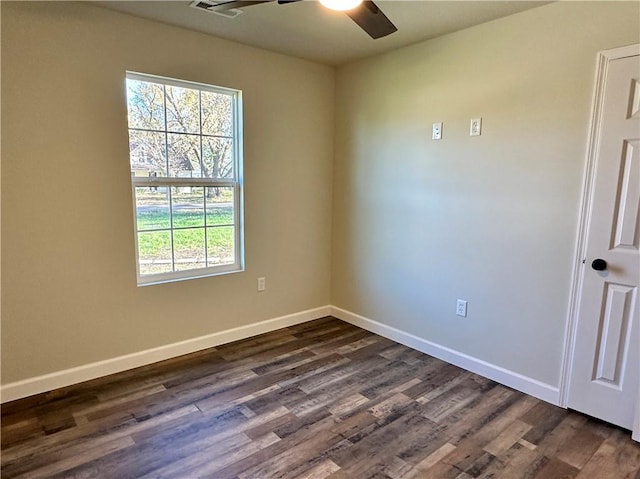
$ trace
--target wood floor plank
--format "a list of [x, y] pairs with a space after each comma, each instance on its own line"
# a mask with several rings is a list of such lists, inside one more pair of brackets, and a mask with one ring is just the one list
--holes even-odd
[[623, 430], [556, 407], [336, 319], [327, 317], [265, 334], [2, 405], [0, 465], [2, 478], [54, 478], [281, 479], [640, 479], [640, 446]]
[[339, 471], [341, 468], [332, 461], [328, 459], [324, 459], [311, 468], [301, 473], [295, 470], [290, 474], [286, 474], [282, 476], [282, 479], [296, 478], [297, 479], [324, 479], [330, 476], [335, 472]]
[[580, 469], [588, 462], [604, 441], [604, 438], [593, 433], [591, 431], [580, 428], [575, 431], [573, 435], [557, 452], [556, 457], [568, 464]]
[[[425, 449], [431, 441], [429, 432], [433, 425], [431, 421], [423, 417], [415, 407], [410, 406], [398, 411], [398, 415], [386, 417], [385, 420], [394, 419], [385, 425], [376, 429], [357, 442], [350, 448], [331, 458], [346, 471], [356, 476], [360, 474], [368, 475], [380, 471], [396, 455], [402, 458], [404, 450], [417, 446]], [[405, 434], [406, 430], [411, 430], [413, 434]]]
[[571, 466], [556, 458], [551, 458], [538, 472], [532, 479], [574, 479], [580, 471], [572, 466]]
[[311, 446], [326, 449], [329, 444], [338, 442], [342, 439], [325, 431], [334, 423], [334, 419], [329, 415], [311, 424], [297, 430], [276, 443], [226, 467], [218, 472], [223, 477], [234, 477], [243, 475], [247, 477], [272, 477], [282, 467], [295, 467], [299, 465], [301, 460], [307, 460], [294, 452], [297, 447], [307, 447]]
[[105, 456], [113, 452], [128, 448], [135, 444], [133, 440], [129, 437], [121, 437], [114, 440], [104, 442], [94, 447], [84, 444], [71, 448], [65, 449], [63, 457], [58, 457], [51, 458], [39, 467], [33, 468], [33, 462], [30, 466], [28, 471], [14, 477], [28, 479], [38, 479], [50, 477], [61, 472], [67, 471], [81, 464], [87, 463]]
[[440, 447], [421, 461], [401, 478], [406, 479], [418, 479], [423, 476], [430, 469], [437, 464], [455, 450], [456, 446], [448, 442], [447, 442]]
[[517, 401], [512, 404], [505, 410], [488, 422], [473, 435], [473, 439], [480, 443], [488, 443], [500, 434], [506, 428], [523, 414], [540, 402], [529, 396], [521, 396]]
[[[253, 443], [251, 447], [256, 447], [257, 444], [261, 444], [260, 439], [253, 441], [246, 434], [240, 433], [222, 440], [218, 440], [212, 445], [207, 447], [199, 444], [197, 450], [194, 446], [194, 453], [155, 469], [140, 478], [143, 479], [149, 479], [163, 477], [179, 477], [197, 468], [215, 461], [217, 464], [221, 464], [225, 459], [231, 462], [234, 460], [231, 456], [240, 449], [245, 450], [249, 448], [248, 444]], [[273, 433], [269, 433], [271, 442], [279, 440]]]
[[169, 471], [160, 471], [160, 477], [155, 470], [146, 476], [150, 479], [153, 478], [164, 477], [178, 479], [186, 477], [226, 477], [219, 471], [225, 467], [241, 461], [246, 458], [280, 441], [279, 437], [273, 433], [268, 433], [264, 435], [256, 438], [249, 443], [232, 448], [219, 455], [217, 449], [214, 454], [207, 455], [205, 451], [195, 457], [189, 457], [185, 463], [176, 467], [174, 463]]
[[605, 478], [612, 477], [619, 479], [636, 479], [640, 478], [640, 444], [628, 441], [628, 437], [619, 430], [614, 430], [610, 436], [606, 439], [582, 469], [577, 478], [584, 479], [599, 477]]
[[418, 475], [414, 476], [415, 478], [426, 479], [454, 479], [461, 473], [472, 465], [484, 452], [482, 445], [476, 443], [470, 440], [461, 442], [451, 453], [446, 455], [439, 461], [432, 466], [426, 469], [421, 469]]
[[79, 426], [73, 429], [63, 431], [55, 435], [37, 438], [33, 441], [20, 443], [16, 445], [2, 448], [2, 462], [3, 472], [6, 465], [25, 462], [23, 458], [27, 458], [28, 465], [33, 465], [33, 458], [67, 449], [74, 444], [78, 443], [90, 447], [104, 441], [127, 437], [151, 428], [158, 427], [162, 428], [176, 420], [183, 421], [189, 414], [201, 415], [200, 411], [192, 405], [142, 422], [132, 420], [119, 424], [112, 429], [107, 428], [103, 429], [98, 425], [91, 423]]
[[494, 461], [489, 464], [481, 474], [477, 475], [477, 479], [494, 479], [498, 478], [511, 479], [523, 479], [536, 473], [534, 467], [534, 463], [542, 458], [530, 449], [525, 448], [516, 442], [509, 450], [503, 452], [500, 456], [496, 456]]
[[544, 402], [539, 402], [520, 418], [522, 421], [532, 425], [532, 429], [523, 437], [529, 442], [533, 444], [537, 444], [558, 425], [566, 416], [566, 411], [560, 408]]
[[484, 446], [484, 450], [493, 455], [497, 456], [509, 449], [517, 442], [532, 428], [532, 426], [519, 420], [513, 422], [494, 439], [491, 442]]
[[439, 423], [445, 419], [450, 415], [463, 408], [479, 396], [480, 392], [464, 386], [460, 385], [451, 389], [447, 395], [441, 395], [424, 405], [423, 415], [434, 422]]
[[551, 457], [555, 456], [558, 450], [566, 444], [575, 433], [577, 429], [580, 429], [588, 420], [586, 416], [575, 414], [566, 415], [563, 420], [538, 443], [537, 447], [539, 453]]

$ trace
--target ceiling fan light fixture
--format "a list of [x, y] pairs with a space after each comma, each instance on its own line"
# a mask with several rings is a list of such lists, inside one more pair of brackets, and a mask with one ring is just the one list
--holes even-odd
[[343, 11], [347, 11], [352, 9], [358, 6], [362, 3], [362, 0], [319, 0], [320, 3], [325, 7], [332, 10]]

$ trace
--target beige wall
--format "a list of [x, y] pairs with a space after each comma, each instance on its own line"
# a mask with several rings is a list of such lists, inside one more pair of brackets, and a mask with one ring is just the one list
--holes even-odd
[[[333, 142], [334, 69], [87, 5], [67, 3], [2, 3], [2, 380], [4, 384], [329, 304], [331, 203]], [[244, 129], [246, 272], [177, 283], [137, 288], [136, 277], [124, 84], [126, 69], [242, 89], [244, 93]], [[256, 293], [256, 277], [267, 277], [267, 292]]]
[[[639, 3], [558, 2], [338, 69], [336, 96], [336, 151], [334, 178], [332, 304], [550, 385], [558, 386], [570, 285], [597, 51], [640, 41]], [[469, 138], [469, 119], [482, 116], [484, 129], [480, 137]], [[457, 298], [468, 300], [468, 319], [454, 316]], [[431, 123], [444, 121], [442, 141], [431, 141]]]

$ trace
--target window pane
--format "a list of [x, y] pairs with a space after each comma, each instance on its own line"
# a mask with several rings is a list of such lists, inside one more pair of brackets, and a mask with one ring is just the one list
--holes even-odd
[[137, 230], [167, 229], [171, 227], [171, 221], [169, 209], [169, 200], [168, 187], [153, 187], [136, 187], [135, 192], [136, 200]]
[[169, 163], [169, 176], [176, 177], [197, 178], [201, 177], [200, 166], [200, 139], [197, 135], [171, 134], [167, 134], [167, 143]]
[[211, 266], [223, 264], [231, 264], [235, 262], [234, 253], [234, 227], [230, 226], [223, 226], [219, 227], [211, 227], [207, 228], [207, 248], [208, 266]]
[[200, 116], [199, 91], [193, 89], [170, 86], [166, 86], [166, 98], [167, 130], [175, 132], [200, 133]]
[[189, 228], [191, 229], [173, 230], [174, 244], [175, 270], [179, 271], [206, 267], [205, 252], [205, 237], [204, 228]]
[[127, 79], [127, 102], [128, 110], [129, 128], [136, 128], [158, 130], [164, 130], [165, 125], [164, 112], [164, 87], [160, 84], [136, 80]]
[[[190, 277], [190, 270], [199, 270], [197, 275], [230, 271], [229, 265], [236, 265], [236, 253], [242, 250], [242, 245], [235, 244], [241, 223], [241, 212], [235, 211], [241, 186], [238, 178], [242, 173], [236, 169], [241, 160], [238, 156], [239, 136], [236, 114], [239, 98], [235, 93], [223, 89], [136, 73], [127, 73], [126, 85], [130, 150], [130, 162], [137, 232], [139, 284], [152, 283], [154, 274], [165, 274], [161, 280], [167, 280]], [[159, 181], [142, 181], [157, 177]], [[203, 182], [203, 178], [211, 178], [211, 182]]]
[[204, 187], [182, 186], [172, 188], [172, 201], [173, 227], [178, 228], [200, 226], [204, 226]]
[[154, 232], [144, 232], [138, 233], [138, 246], [139, 268], [141, 275], [155, 274], [173, 271], [172, 270], [171, 239], [171, 231], [156, 231]]
[[234, 208], [233, 187], [208, 187], [206, 190], [206, 222], [207, 226], [222, 225], [233, 225], [234, 221], [233, 210]]
[[203, 171], [204, 177], [213, 178], [231, 178], [234, 176], [233, 167], [233, 144], [231, 139], [214, 137], [202, 137]]
[[229, 137], [232, 136], [233, 121], [232, 96], [228, 95], [205, 91], [201, 91], [202, 111], [202, 134], [209, 135], [225, 136]]
[[132, 176], [137, 177], [167, 176], [167, 166], [165, 146], [165, 134], [156, 132], [129, 130], [129, 137], [130, 161]]

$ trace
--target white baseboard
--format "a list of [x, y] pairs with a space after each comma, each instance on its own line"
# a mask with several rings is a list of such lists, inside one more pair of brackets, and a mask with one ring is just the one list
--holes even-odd
[[127, 355], [109, 359], [8, 384], [0, 387], [0, 402], [7, 402], [64, 387], [194, 352], [331, 315], [337, 318], [445, 361], [556, 405], [559, 404], [559, 389], [555, 387], [424, 339], [343, 309], [332, 306], [324, 306], [207, 335]]
[[126, 355], [77, 367], [7, 384], [0, 388], [0, 402], [6, 402], [45, 392], [116, 373], [209, 348], [294, 325], [331, 315], [331, 306], [324, 306], [227, 330]]
[[440, 345], [392, 327], [340, 308], [331, 306], [331, 315], [337, 318], [437, 358], [487, 378], [555, 405], [559, 405], [559, 388], [492, 364], [460, 352]]

